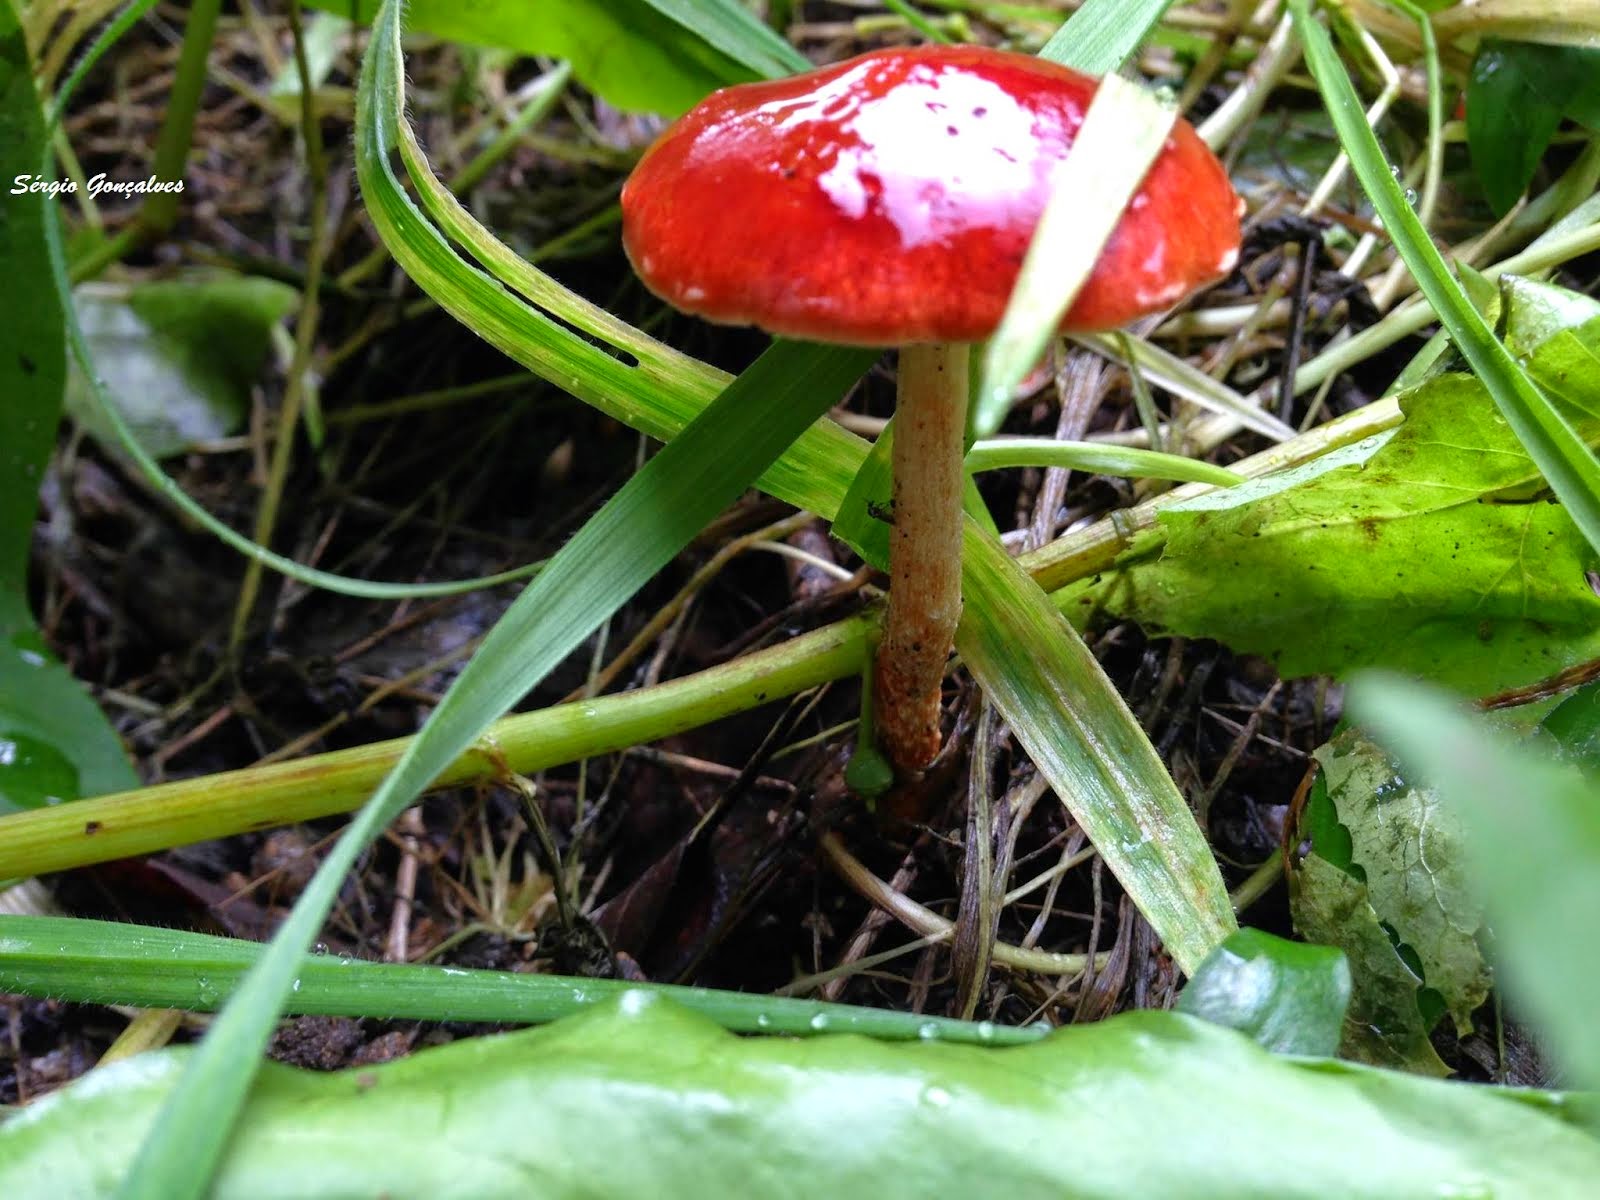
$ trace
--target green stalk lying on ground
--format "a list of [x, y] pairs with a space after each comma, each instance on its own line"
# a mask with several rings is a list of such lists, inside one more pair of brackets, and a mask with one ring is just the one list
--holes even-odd
[[[407, 738], [272, 765], [250, 768], [45, 808], [0, 819], [0, 879], [68, 868], [355, 809], [403, 752]], [[860, 671], [868, 631], [876, 625], [876, 612], [868, 612], [737, 660], [654, 687], [509, 717], [493, 725], [481, 743], [495, 754], [469, 751], [435, 782], [438, 788], [494, 779], [506, 769], [525, 773], [650, 742]], [[1207, 489], [1192, 483], [1069, 535], [1020, 560], [1041, 586], [1052, 591], [1110, 566], [1134, 532], [1154, 527], [1161, 508]], [[1394, 402], [1385, 400], [1235, 464], [1235, 473], [1252, 478], [1295, 465], [1394, 426], [1401, 417]]]

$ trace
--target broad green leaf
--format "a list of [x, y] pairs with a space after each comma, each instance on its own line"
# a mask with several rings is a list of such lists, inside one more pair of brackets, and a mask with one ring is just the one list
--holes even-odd
[[1442, 802], [1434, 789], [1417, 786], [1402, 777], [1391, 760], [1356, 729], [1341, 733], [1314, 753], [1325, 777], [1329, 799], [1351, 839], [1351, 860], [1365, 884], [1371, 909], [1419, 961], [1425, 984], [1440, 996], [1463, 1036], [1472, 1029], [1472, 1013], [1486, 1000], [1493, 980], [1477, 941], [1484, 930], [1483, 907], [1469, 886], [1461, 815]]
[[[1268, 655], [1285, 675], [1340, 673], [1376, 663], [1404, 669], [1481, 694], [1532, 682], [1600, 652], [1600, 602], [1583, 578], [1596, 557], [1563, 508], [1542, 500], [1540, 475], [1479, 384], [1469, 376], [1449, 375], [1433, 380], [1401, 398], [1407, 420], [1385, 443], [1376, 437], [1302, 468], [1171, 506], [1162, 512], [1159, 532], [1129, 553], [1118, 570], [1059, 595], [1069, 613], [1086, 617], [1100, 610], [1138, 621], [1149, 630], [1220, 639], [1238, 651]], [[1573, 402], [1589, 407], [1588, 429], [1600, 429], [1600, 381], [1594, 392], [1573, 391]], [[1567, 341], [1552, 340], [1551, 372], [1559, 372]]]
[[1313, 852], [1299, 862], [1290, 879], [1291, 910], [1296, 931], [1309, 941], [1340, 948], [1349, 961], [1353, 989], [1340, 1043], [1340, 1056], [1421, 1075], [1444, 1076], [1450, 1072], [1433, 1048], [1418, 999], [1422, 982], [1398, 951], [1370, 903], [1364, 883]]
[[[1550, 284], [1514, 275], [1501, 276], [1496, 298], [1496, 314], [1504, 313], [1504, 337], [1508, 349], [1522, 357], [1536, 375], [1559, 376], [1560, 364], [1542, 364], [1527, 358], [1563, 334], [1570, 333], [1592, 351], [1600, 344], [1600, 302], [1589, 296]], [[1590, 392], [1600, 392], [1600, 368], [1586, 375]], [[1550, 381], [1540, 379], [1549, 388]]]
[[1591, 546], [1600, 549], [1600, 460], [1495, 337], [1463, 293], [1393, 175], [1327, 33], [1311, 14], [1307, 0], [1289, 0], [1290, 10], [1304, 46], [1306, 58], [1353, 169], [1420, 290], [1461, 353]]
[[[1095, 1200], [1169, 1196], [1198, 1200], [1468, 1196], [1586, 1198], [1600, 1169], [1600, 1144], [1565, 1119], [1563, 1099], [1423, 1080], [1339, 1063], [1274, 1057], [1237, 1033], [1181, 1015], [1148, 1011], [1066, 1029], [1032, 1045], [1006, 1049], [869, 1042], [855, 1037], [740, 1038], [666, 1001], [635, 992], [594, 1012], [539, 1029], [454, 1043], [387, 1064], [322, 1075], [272, 1064], [261, 1073], [213, 1194], [218, 1200], [371, 1196], [428, 1198], [797, 1195], [886, 1198], [967, 1195]], [[40, 1101], [0, 1128], [0, 1194], [71, 1199], [108, 1195], [163, 1100], [184, 1084], [189, 1050], [168, 1049], [124, 1060]]]
[[[407, 7], [408, 28], [457, 41], [567, 59], [581, 82], [618, 108], [678, 115], [718, 87], [803, 68], [807, 65], [745, 11], [743, 21], [732, 15], [735, 0], [540, 0], [535, 5], [524, 0], [411, 0]], [[369, 21], [378, 10], [378, 0], [359, 0], [352, 12], [352, 0], [307, 0], [334, 13]]]
[[1396, 677], [1374, 676], [1360, 680], [1349, 690], [1348, 711], [1397, 755], [1410, 773], [1437, 789], [1442, 802], [1455, 808], [1466, 827], [1472, 878], [1481, 890], [1496, 937], [1492, 950], [1503, 986], [1541, 1031], [1570, 1077], [1592, 1087], [1600, 1082], [1600, 957], [1594, 950], [1592, 915], [1600, 909], [1600, 780], [1545, 752], [1518, 745], [1438, 692]]
[[[28, 598], [28, 574], [39, 488], [55, 444], [66, 374], [64, 313], [48, 283], [50, 268], [44, 242], [45, 207], [59, 202], [37, 195], [7, 196], [0, 228], [0, 265], [11, 284], [0, 297], [0, 813], [137, 786], [138, 781], [114, 732], [82, 687], [48, 651], [35, 626]], [[0, 0], [0, 179], [37, 175], [46, 144], [45, 124], [24, 39], [11, 0]]]
[[1572, 117], [1592, 127], [1600, 123], [1600, 51], [1573, 45], [1557, 46], [1489, 37], [1480, 42], [1466, 90], [1467, 129], [1474, 170], [1496, 215], [1504, 215], [1524, 192], [1563, 117]]
[[1350, 968], [1342, 952], [1332, 947], [1297, 943], [1253, 929], [1242, 929], [1208, 955], [1179, 998], [1178, 1011], [1242, 1032], [1264, 1048], [1277, 1053], [1328, 1057], [1338, 1046], [1351, 993]]
[[[1049, 1026], [1014, 1027], [833, 1003], [660, 984], [632, 984], [624, 981], [372, 962], [315, 953], [303, 959], [285, 1013], [339, 1015], [400, 1020], [542, 1023], [606, 1003], [633, 989], [663, 996], [736, 1032], [810, 1036], [823, 1031], [890, 1039], [1013, 1045], [1037, 1041]], [[0, 992], [90, 1003], [210, 1012], [232, 995], [246, 970], [259, 959], [263, 948], [254, 942], [152, 927], [90, 920], [0, 914]]]
[[[271, 329], [298, 305], [296, 290], [275, 280], [220, 273], [211, 277], [122, 285], [96, 283], [81, 285], [73, 294], [79, 318], [103, 382], [145, 450], [159, 459], [183, 452], [198, 443], [233, 434], [244, 423], [251, 394], [271, 348]], [[84, 380], [74, 372], [67, 395], [68, 411], [110, 449], [118, 449], [117, 432], [100, 421]]]

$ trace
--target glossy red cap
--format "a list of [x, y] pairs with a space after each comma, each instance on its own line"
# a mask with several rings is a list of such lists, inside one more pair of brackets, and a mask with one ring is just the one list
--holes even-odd
[[[624, 245], [637, 272], [654, 293], [679, 309], [722, 323], [748, 324], [793, 337], [872, 346], [985, 339], [999, 323], [1059, 162], [1066, 156], [1097, 86], [1095, 79], [1033, 57], [976, 47], [925, 47], [874, 52], [791, 79], [734, 86], [714, 94], [670, 127], [648, 151], [621, 192]], [[1061, 327], [1080, 331], [1111, 328], [1165, 307], [1230, 271], [1238, 254], [1240, 203], [1221, 165], [1187, 122], [1179, 120]]]

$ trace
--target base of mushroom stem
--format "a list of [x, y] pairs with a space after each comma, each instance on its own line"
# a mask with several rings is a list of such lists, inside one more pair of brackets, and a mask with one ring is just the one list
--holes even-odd
[[894, 784], [874, 801], [874, 806], [880, 825], [891, 828], [896, 825], [919, 825], [927, 822], [955, 796], [965, 794], [959, 778], [970, 739], [964, 734], [965, 718], [958, 704], [949, 736], [939, 738], [941, 743], [934, 757], [922, 768], [912, 771], [896, 770]]

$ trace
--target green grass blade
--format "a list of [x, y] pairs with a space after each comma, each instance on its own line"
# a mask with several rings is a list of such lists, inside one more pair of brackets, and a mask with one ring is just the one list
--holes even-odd
[[1087, 647], [1047, 597], [997, 541], [968, 522], [964, 540], [962, 581], [966, 603], [956, 647], [1025, 748], [1182, 969], [1189, 973], [1236, 928], [1227, 892], [1202, 832], [1151, 743]]
[[711, 46], [763, 76], [773, 78], [808, 70], [813, 66], [802, 54], [735, 0], [644, 0], [653, 8], [697, 35]]
[[1102, 80], [1068, 155], [1055, 172], [1050, 196], [1036, 228], [1000, 325], [985, 351], [973, 422], [979, 437], [992, 436], [1004, 419], [1019, 383], [1036, 364], [1073, 301], [1093, 271], [1102, 250], [1169, 135], [1176, 113], [1145, 92], [1112, 73]]
[[1087, 0], [1040, 50], [1039, 56], [1086, 73], [1098, 75], [1117, 70], [1137, 49], [1173, 0]]
[[1071, 340], [1112, 360], [1136, 369], [1148, 380], [1208, 411], [1233, 418], [1246, 428], [1278, 442], [1287, 442], [1298, 436], [1297, 431], [1231, 388], [1147, 339], [1123, 333], [1114, 335], [1097, 333], [1073, 335]]
[[1468, 850], [1495, 931], [1494, 950], [1505, 971], [1505, 986], [1545, 1032], [1562, 1065], [1581, 1086], [1600, 1087], [1600, 1025], [1594, 1018], [1600, 1002], [1600, 956], [1594, 951], [1593, 916], [1600, 908], [1600, 782], [1548, 752], [1518, 745], [1441, 693], [1396, 676], [1370, 675], [1350, 686], [1348, 710], [1396, 753], [1403, 765], [1437, 788], [1442, 802], [1459, 807], [1469, 835]]
[[[393, 24], [380, 18], [373, 28], [378, 53], [396, 62], [375, 85], [383, 107], [370, 109], [363, 133], [377, 148], [362, 182], [366, 210], [399, 264], [442, 307], [508, 356], [612, 417], [663, 441], [675, 436], [728, 382], [729, 376], [659, 342], [570, 291], [517, 256], [478, 223], [433, 174], [404, 119], [403, 74]], [[868, 450], [864, 441], [826, 420], [809, 428], [757, 483], [764, 491], [829, 519]], [[426, 221], [387, 167], [387, 152], [397, 150], [438, 230]], [[495, 278], [470, 268], [451, 248], [441, 232], [467, 249]], [[569, 325], [639, 362], [637, 368], [571, 331]], [[853, 350], [861, 374], [876, 360], [876, 352]], [[524, 303], [496, 283], [496, 279], [533, 303]], [[803, 373], [809, 366], [802, 358], [795, 368]], [[836, 352], [818, 349], [817, 358]]]
[[[735, 1032], [807, 1036], [822, 1030], [886, 1039], [998, 1045], [1037, 1041], [1044, 1027], [1006, 1027], [840, 1004], [670, 985], [375, 962], [313, 953], [301, 961], [286, 1012], [400, 1020], [538, 1023], [556, 1020], [638, 989], [663, 995]], [[0, 991], [84, 1003], [213, 1011], [233, 994], [248, 968], [259, 959], [263, 947], [247, 941], [144, 926], [77, 919], [0, 915]]]
[[1307, 58], [1345, 153], [1391, 239], [1439, 319], [1588, 541], [1600, 549], [1600, 462], [1506, 350], [1469, 301], [1409, 204], [1364, 116], [1360, 101], [1325, 29], [1310, 14], [1308, 0], [1291, 0], [1291, 7]]
[[1214, 464], [1178, 455], [1090, 442], [1018, 437], [976, 442], [966, 455], [965, 465], [971, 473], [1014, 467], [1058, 467], [1086, 472], [1135, 478], [1151, 478], [1182, 482], [1211, 483], [1224, 488], [1243, 481], [1243, 477]]

